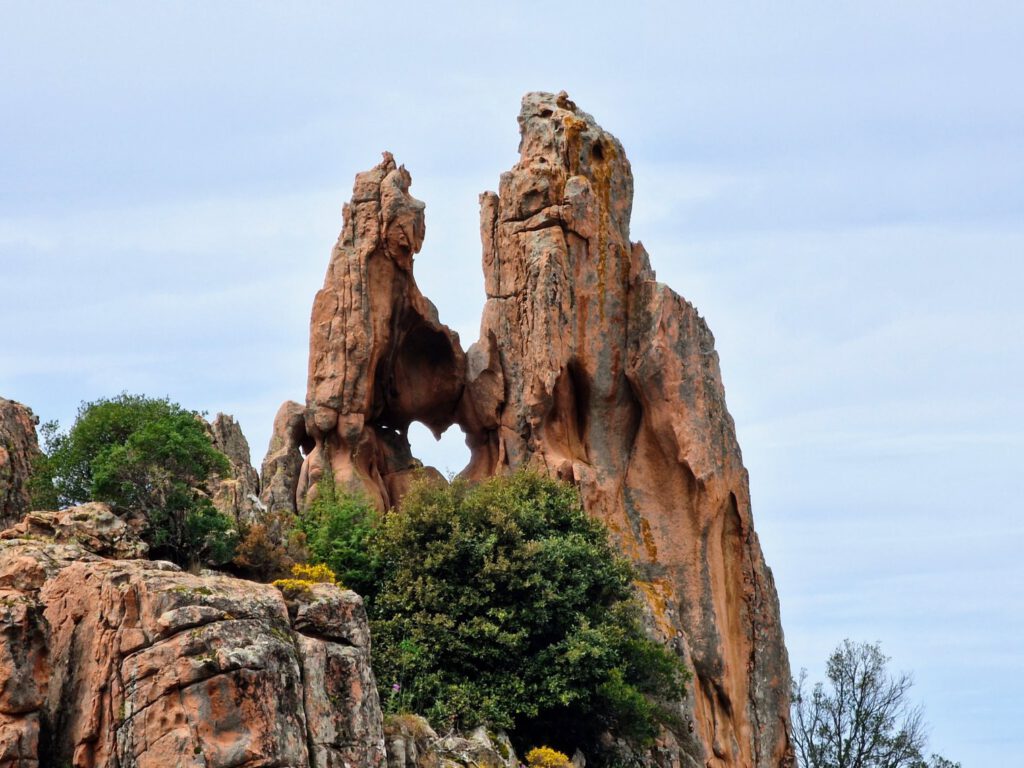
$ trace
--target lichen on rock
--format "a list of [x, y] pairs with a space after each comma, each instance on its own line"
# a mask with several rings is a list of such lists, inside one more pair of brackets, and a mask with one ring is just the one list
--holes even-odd
[[321, 768], [349, 765], [383, 767], [385, 760], [381, 713], [369, 660], [369, 632], [360, 597], [323, 583], [297, 609], [294, 623], [281, 594], [275, 588], [222, 575], [185, 573], [171, 563], [116, 557], [141, 554], [144, 545], [102, 505], [92, 504], [56, 513], [33, 513], [0, 536], [0, 765], [19, 768], [72, 764], [75, 768], [274, 765]]

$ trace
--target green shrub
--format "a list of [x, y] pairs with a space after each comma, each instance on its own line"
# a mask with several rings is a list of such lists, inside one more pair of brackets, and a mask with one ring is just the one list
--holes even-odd
[[329, 470], [324, 472], [318, 484], [316, 497], [305, 509], [300, 519], [299, 527], [305, 538], [310, 561], [327, 565], [347, 587], [361, 594], [369, 605], [372, 601], [377, 581], [377, 560], [372, 544], [377, 529], [377, 514], [373, 506], [361, 496], [339, 492], [335, 485], [333, 475]]
[[603, 525], [585, 515], [575, 489], [535, 474], [522, 473], [473, 486], [457, 481], [450, 486], [420, 482], [404, 497], [401, 508], [388, 514], [376, 538], [380, 584], [371, 611], [375, 673], [383, 691], [392, 690], [386, 706], [426, 714], [437, 727], [470, 727], [483, 723], [511, 730], [519, 744], [549, 743], [568, 748], [594, 744], [605, 729], [639, 743], [648, 743], [670, 715], [648, 696], [678, 696], [687, 676], [674, 655], [644, 636], [632, 590], [632, 567], [616, 554]]
[[120, 515], [141, 515], [145, 522], [142, 535], [151, 548], [151, 556], [165, 558], [191, 568], [202, 563], [221, 564], [231, 558], [235, 540], [232, 521], [216, 510], [209, 499], [206, 484], [212, 474], [227, 475], [230, 471], [228, 459], [214, 448], [197, 414], [165, 399], [124, 394], [83, 404], [66, 436], [51, 429], [45, 434], [47, 454], [34, 485], [35, 495], [64, 506], [93, 501], [107, 502]]

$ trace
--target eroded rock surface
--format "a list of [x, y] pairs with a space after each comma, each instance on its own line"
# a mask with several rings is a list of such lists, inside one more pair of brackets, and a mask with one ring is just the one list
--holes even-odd
[[192, 575], [169, 563], [102, 558], [98, 553], [127, 552], [129, 532], [108, 519], [103, 505], [89, 505], [48, 517], [35, 514], [0, 538], [0, 767], [68, 766], [76, 768], [293, 766], [297, 767], [384, 766], [385, 760], [381, 714], [369, 661], [369, 637], [361, 600], [353, 593], [322, 585], [290, 610], [276, 588], [214, 574]]
[[306, 434], [315, 442], [298, 479], [300, 498], [312, 491], [324, 467], [330, 467], [340, 483], [363, 491], [383, 509], [394, 505], [407, 485], [410, 471], [417, 467], [410, 452], [406, 430], [416, 419], [439, 434], [452, 423], [463, 391], [465, 360], [457, 335], [439, 321], [436, 307], [421, 294], [412, 276], [413, 255], [421, 248], [425, 230], [424, 204], [409, 194], [411, 176], [386, 152], [381, 164], [356, 176], [352, 201], [345, 206], [343, 229], [333, 250], [323, 288], [317, 293], [313, 306], [306, 411]]
[[[305, 431], [305, 407], [293, 401], [286, 401], [279, 409], [274, 420], [272, 435], [261, 469], [261, 502], [269, 513], [295, 513], [297, 509], [297, 493], [300, 487], [300, 477], [303, 465], [303, 451], [312, 450], [313, 442]], [[303, 493], [306, 484], [302, 482]]]
[[689, 697], [678, 706], [685, 726], [663, 737], [651, 755], [658, 764], [717, 768], [790, 766], [788, 686], [789, 670], [774, 584], [753, 529], [747, 477], [725, 400], [712, 334], [693, 306], [656, 280], [643, 246], [630, 240], [633, 177], [622, 145], [565, 96], [531, 92], [522, 103], [520, 161], [500, 179], [499, 191], [481, 195], [481, 230], [486, 301], [479, 339], [464, 355], [456, 335], [440, 323], [433, 305], [421, 296], [412, 277], [412, 260], [424, 236], [423, 205], [408, 194], [410, 176], [387, 155], [383, 163], [358, 177], [341, 234], [313, 309], [305, 428], [316, 447], [305, 460], [295, 490], [300, 506], [322, 471], [332, 471], [338, 483], [364, 489], [382, 508], [397, 504], [414, 466], [405, 429], [419, 419], [438, 433], [454, 422], [462, 427], [473, 456], [463, 475], [477, 480], [528, 465], [578, 485], [587, 511], [607, 523], [622, 550], [639, 568], [649, 631], [677, 650], [696, 675]]
[[0, 529], [19, 520], [29, 508], [30, 496], [27, 484], [35, 462], [40, 453], [35, 429], [38, 419], [29, 408], [17, 402], [0, 397]]
[[232, 416], [219, 413], [208, 425], [208, 431], [214, 447], [228, 458], [231, 470], [229, 476], [210, 478], [213, 505], [220, 511], [240, 523], [245, 524], [255, 522], [262, 511], [260, 499], [260, 479], [251, 462], [249, 445], [239, 425]]
[[774, 584], [753, 529], [747, 475], [725, 400], [712, 334], [693, 306], [655, 279], [643, 246], [630, 241], [629, 223], [634, 183], [622, 145], [564, 96], [536, 93], [525, 96], [519, 120], [521, 129], [520, 161], [502, 177], [498, 196], [488, 192], [481, 199], [486, 299], [480, 340], [468, 357], [498, 357], [467, 382], [470, 393], [480, 391], [479, 376], [503, 379], [503, 397], [473, 401], [475, 412], [494, 414], [483, 448], [476, 448], [471, 473], [478, 478], [527, 464], [578, 484], [587, 512], [607, 522], [623, 551], [639, 566], [651, 630], [682, 653], [696, 677], [685, 711], [695, 730], [674, 734], [682, 753], [699, 766], [780, 766], [791, 761], [788, 718], [789, 669]]
[[413, 715], [388, 716], [385, 722], [385, 737], [387, 744], [388, 768], [520, 768], [520, 762], [508, 737], [503, 731], [494, 732], [482, 726], [465, 735], [453, 732], [439, 737], [424, 718]]

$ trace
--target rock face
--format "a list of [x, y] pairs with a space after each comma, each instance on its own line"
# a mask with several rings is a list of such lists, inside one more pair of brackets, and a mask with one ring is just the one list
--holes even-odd
[[424, 718], [413, 715], [395, 715], [385, 719], [385, 737], [387, 744], [388, 768], [519, 768], [522, 764], [516, 756], [513, 746], [504, 732], [493, 732], [482, 726], [464, 736], [453, 732], [440, 738]]
[[140, 552], [128, 528], [102, 505], [94, 504], [58, 513], [38, 513], [0, 537], [0, 765], [5, 768], [67, 765], [76, 768], [288, 766], [326, 768], [385, 765], [382, 719], [369, 660], [369, 636], [361, 600], [356, 594], [320, 584], [300, 604], [288, 606], [276, 588], [214, 574], [191, 575], [168, 563], [100, 557]]
[[453, 423], [463, 391], [465, 360], [457, 335], [439, 321], [436, 308], [419, 292], [412, 275], [412, 257], [420, 248], [424, 237], [424, 204], [409, 194], [410, 176], [387, 152], [378, 166], [356, 177], [352, 201], [344, 207], [344, 227], [332, 253], [324, 286], [316, 295], [312, 315], [305, 431], [315, 444], [303, 466], [297, 491], [302, 498], [314, 487], [324, 467], [331, 467], [339, 482], [361, 488], [384, 509], [396, 503], [416, 466], [406, 436], [410, 421], [419, 420], [438, 434]]
[[40, 454], [35, 428], [38, 420], [29, 408], [14, 401], [0, 398], [0, 529], [20, 520], [28, 510], [30, 499], [27, 483], [36, 459]]
[[454, 422], [465, 431], [472, 458], [463, 475], [476, 480], [528, 465], [578, 485], [587, 512], [607, 523], [623, 552], [637, 564], [650, 632], [677, 650], [696, 675], [692, 690], [680, 707], [687, 725], [663, 737], [651, 755], [658, 764], [710, 767], [790, 766], [788, 666], [774, 584], [753, 529], [747, 477], [724, 396], [712, 334], [693, 306], [656, 280], [643, 246], [630, 240], [632, 173], [621, 144], [562, 94], [530, 93], [522, 103], [520, 160], [500, 181], [499, 192], [480, 196], [484, 279], [487, 296], [479, 339], [464, 355], [457, 336], [439, 322], [435, 308], [417, 291], [411, 263], [424, 237], [423, 204], [409, 196], [410, 176], [387, 155], [379, 166], [358, 176], [325, 282], [313, 305], [305, 432], [314, 443], [293, 488], [300, 505], [323, 470], [332, 471], [337, 483], [363, 488], [383, 509], [399, 502], [414, 465], [405, 430], [418, 419], [438, 433]]
[[241, 523], [250, 523], [256, 520], [260, 511], [260, 478], [251, 464], [249, 445], [239, 425], [232, 416], [219, 413], [207, 426], [213, 446], [229, 459], [231, 470], [230, 477], [212, 478], [210, 482], [214, 506], [221, 512]]
[[274, 421], [273, 430], [268, 450], [261, 469], [261, 502], [269, 513], [283, 512], [294, 513], [298, 510], [296, 495], [303, 465], [303, 451], [312, 450], [313, 442], [307, 435], [305, 425], [305, 407], [292, 401], [286, 401], [279, 409]]

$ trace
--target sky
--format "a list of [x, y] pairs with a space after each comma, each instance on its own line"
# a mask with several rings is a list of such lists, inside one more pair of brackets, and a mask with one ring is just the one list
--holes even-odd
[[[415, 266], [418, 284], [467, 345], [476, 338], [483, 299], [477, 200], [517, 158], [519, 98], [528, 90], [563, 90], [621, 140], [632, 163], [636, 188], [631, 236], [644, 242], [659, 277], [698, 307], [715, 333], [728, 400], [750, 474], [755, 523], [778, 587], [791, 664], [819, 680], [828, 652], [844, 638], [881, 642], [895, 669], [914, 673], [913, 699], [924, 705], [933, 749], [968, 766], [1024, 766], [1024, 522], [1020, 492], [1024, 437], [1024, 6], [1016, 2], [815, 1], [671, 3], [36, 2], [0, 2], [0, 393], [68, 426], [80, 402], [124, 392], [169, 396], [189, 408], [238, 417], [260, 464], [279, 403], [304, 399], [309, 317], [356, 173], [373, 166], [387, 149], [413, 173], [412, 193], [427, 203], [427, 238]], [[444, 470], [459, 470], [468, 452], [451, 430], [438, 444], [422, 429], [413, 436], [415, 454]]]

